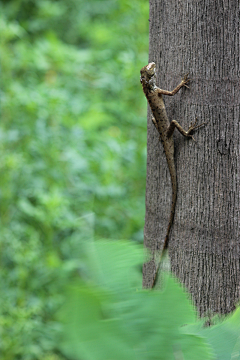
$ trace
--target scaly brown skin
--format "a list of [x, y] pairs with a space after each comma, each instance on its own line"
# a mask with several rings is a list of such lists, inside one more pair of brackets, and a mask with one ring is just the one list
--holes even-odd
[[164, 149], [170, 173], [172, 186], [172, 200], [171, 211], [166, 235], [160, 259], [157, 265], [151, 288], [153, 288], [156, 284], [159, 270], [162, 258], [168, 247], [169, 237], [170, 230], [173, 222], [174, 215], [177, 197], [177, 181], [176, 170], [174, 160], [174, 146], [173, 133], [176, 126], [180, 133], [186, 137], [194, 139], [191, 132], [205, 123], [196, 126], [197, 119], [194, 124], [191, 123], [187, 132], [180, 126], [176, 120], [173, 120], [169, 123], [162, 95], [174, 96], [183, 86], [188, 87], [187, 84], [190, 80], [186, 74], [180, 84], [172, 91], [162, 90], [156, 86], [155, 67], [155, 63], [152, 62], [142, 68], [140, 72], [141, 73], [140, 80], [145, 94], [153, 114], [152, 120], [159, 133]]

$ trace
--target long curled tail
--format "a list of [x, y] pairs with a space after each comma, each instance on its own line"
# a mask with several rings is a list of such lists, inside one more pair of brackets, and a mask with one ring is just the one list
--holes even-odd
[[176, 203], [177, 197], [177, 185], [176, 174], [175, 176], [173, 175], [171, 181], [172, 179], [172, 200], [171, 211], [169, 220], [168, 225], [166, 236], [165, 238], [163, 247], [156, 269], [152, 283], [151, 288], [154, 288], [157, 282], [159, 273], [160, 266], [162, 262], [162, 260], [168, 248], [169, 240], [169, 236], [170, 232], [174, 217]]

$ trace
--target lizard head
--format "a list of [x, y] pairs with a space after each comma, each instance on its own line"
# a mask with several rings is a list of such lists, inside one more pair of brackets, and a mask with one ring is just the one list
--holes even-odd
[[152, 62], [142, 68], [140, 71], [141, 76], [140, 77], [140, 82], [142, 83], [143, 87], [144, 85], [151, 88], [155, 86], [155, 70], [156, 66], [154, 62]]

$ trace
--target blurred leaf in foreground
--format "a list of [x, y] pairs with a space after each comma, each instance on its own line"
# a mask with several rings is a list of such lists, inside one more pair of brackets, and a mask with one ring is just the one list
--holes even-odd
[[195, 310], [188, 298], [187, 294], [179, 284], [167, 272], [163, 278], [163, 285], [161, 291], [141, 290], [141, 278], [139, 270], [143, 259], [143, 254], [141, 248], [128, 242], [114, 242], [98, 241], [87, 245], [89, 251], [85, 255], [85, 262], [91, 276], [87, 280], [77, 279], [66, 290], [66, 299], [64, 305], [58, 314], [63, 324], [63, 331], [59, 346], [63, 352], [74, 359], [149, 359], [192, 360], [213, 359], [210, 348], [202, 336], [191, 334], [185, 334], [180, 331], [182, 326], [188, 323], [193, 323], [196, 319]]
[[229, 315], [226, 319], [222, 321], [218, 324], [208, 327], [199, 326], [199, 324], [190, 325], [183, 328], [184, 332], [188, 331], [199, 335], [204, 337], [212, 347], [216, 356], [217, 360], [240, 360], [240, 307], [238, 307], [233, 314]]

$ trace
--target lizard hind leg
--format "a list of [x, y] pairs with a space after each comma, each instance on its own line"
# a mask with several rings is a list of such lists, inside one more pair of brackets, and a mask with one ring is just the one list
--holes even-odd
[[176, 127], [180, 133], [184, 136], [186, 137], [190, 137], [195, 141], [192, 135], [191, 136], [191, 132], [203, 125], [207, 123], [204, 122], [199, 125], [195, 125], [197, 124], [197, 117], [194, 123], [195, 124], [190, 123], [189, 129], [186, 132], [182, 127], [176, 120], [172, 120], [168, 128], [167, 132], [167, 136], [170, 137], [171, 137], [175, 129]]

